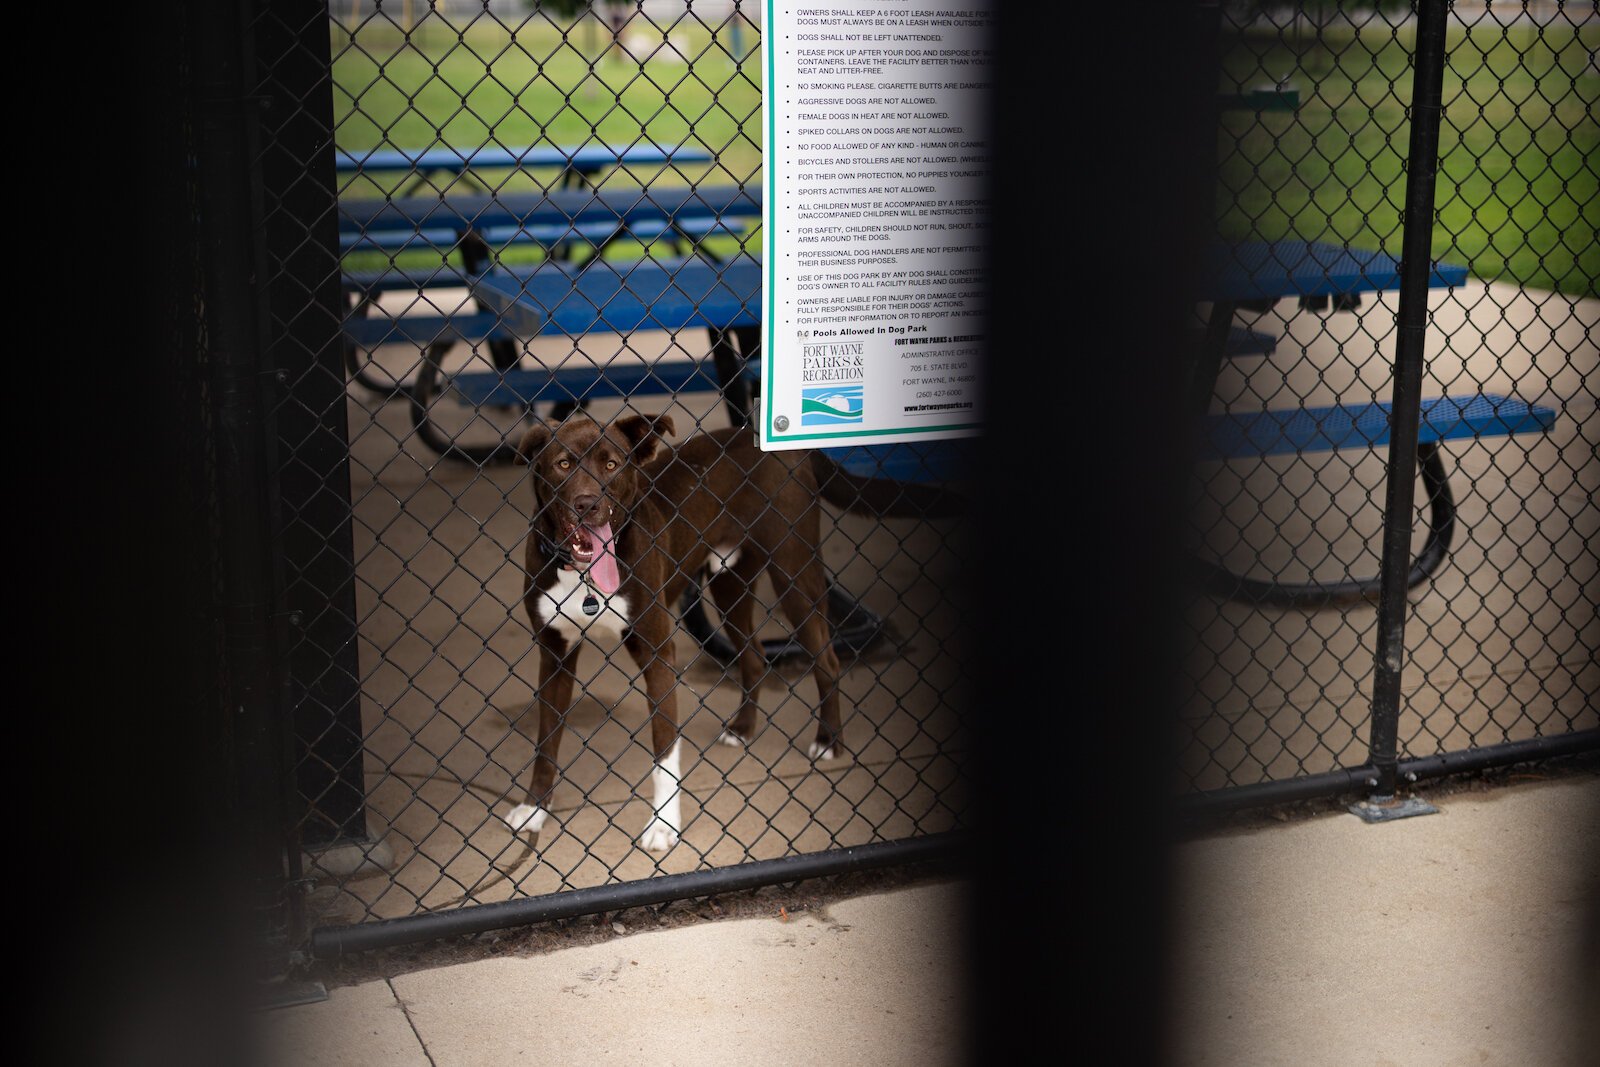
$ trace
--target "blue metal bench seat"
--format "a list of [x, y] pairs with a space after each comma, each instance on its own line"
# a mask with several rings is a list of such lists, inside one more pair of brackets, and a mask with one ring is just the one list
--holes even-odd
[[[1252, 242], [1213, 246], [1209, 253], [1207, 298], [1219, 302], [1252, 301], [1290, 296], [1330, 296], [1399, 288], [1400, 266], [1398, 259], [1379, 251], [1356, 250], [1316, 242], [1282, 241], [1278, 242]], [[1465, 284], [1468, 275], [1465, 266], [1435, 263], [1430, 278], [1430, 287], [1445, 288]]]
[[460, 267], [447, 264], [425, 267], [407, 268], [391, 265], [376, 270], [347, 271], [342, 274], [341, 283], [346, 292], [365, 298], [387, 291], [421, 291], [431, 288], [464, 288], [470, 285], [472, 273]]
[[[1380, 401], [1356, 406], [1336, 406], [1208, 416], [1203, 432], [1201, 458], [1216, 459], [1303, 453], [1353, 447], [1381, 447], [1390, 442], [1391, 405]], [[1418, 444], [1433, 444], [1447, 440], [1547, 432], [1555, 422], [1555, 411], [1510, 398], [1485, 394], [1463, 397], [1446, 396], [1422, 400]]]
[[[468, 279], [479, 304], [492, 310], [441, 315], [352, 314], [342, 326], [349, 345], [369, 351], [384, 344], [402, 344], [425, 350], [414, 386], [402, 392], [412, 403], [413, 422], [420, 438], [442, 455], [478, 463], [504, 460], [512, 453], [504, 444], [486, 447], [457, 444], [431, 423], [430, 407], [446, 387], [440, 365], [445, 351], [458, 342], [513, 345], [517, 339], [545, 335], [629, 334], [637, 330], [710, 329], [715, 372], [697, 360], [666, 360], [648, 364], [574, 365], [558, 370], [516, 368], [514, 358], [502, 370], [455, 374], [447, 384], [452, 394], [474, 406], [517, 407], [549, 400], [563, 406], [607, 396], [661, 395], [703, 389], [724, 391], [735, 381], [747, 395], [757, 364], [733, 351], [730, 332], [759, 325], [760, 264], [746, 256], [728, 263], [716, 265], [701, 259], [612, 261], [595, 260], [579, 265], [551, 260], [523, 270], [500, 269]], [[747, 397], [729, 397], [730, 403], [747, 410]]]
[[[634, 364], [589, 364], [580, 359], [563, 369], [513, 369], [501, 371], [459, 373], [450, 377], [449, 390], [471, 406], [524, 407], [540, 402], [573, 402], [613, 396], [668, 395], [680, 392], [719, 391], [721, 386], [715, 374], [699, 361], [676, 359]], [[496, 314], [479, 312], [450, 316], [405, 316], [398, 318], [351, 318], [344, 325], [346, 339], [366, 350], [393, 343], [429, 350], [433, 363], [454, 343], [482, 344], [492, 340], [515, 340], [515, 335], [501, 324]], [[759, 362], [749, 362], [740, 373], [751, 381], [759, 381]]]
[[[738, 236], [744, 228], [717, 217], [697, 214], [676, 216], [671, 219], [645, 219], [626, 225], [613, 219], [581, 220], [568, 224], [546, 223], [527, 225], [511, 223], [471, 230], [487, 248], [501, 248], [521, 244], [537, 245], [548, 249], [578, 241], [597, 246], [612, 240], [627, 238], [647, 242], [664, 237], [699, 239], [720, 233]], [[379, 230], [340, 233], [341, 253], [378, 251], [394, 254], [406, 252], [432, 251], [447, 255], [455, 250], [469, 232], [443, 227], [429, 227], [419, 230]]]
[[852, 510], [884, 517], [937, 518], [965, 514], [968, 509], [967, 485], [976, 455], [976, 442], [973, 438], [885, 444], [827, 447], [816, 450], [820, 478], [825, 482], [836, 478], [855, 499]]
[[526, 269], [501, 268], [480, 276], [456, 275], [490, 311], [449, 315], [352, 315], [343, 325], [346, 338], [363, 349], [391, 343], [426, 345], [451, 340], [480, 341], [554, 334], [576, 337], [591, 333], [631, 333], [639, 330], [728, 329], [760, 325], [761, 264], [749, 257], [741, 257], [718, 265], [700, 259], [672, 260], [590, 261], [579, 266], [550, 260]]
[[346, 339], [360, 349], [369, 351], [383, 345], [404, 344], [422, 348], [461, 341], [471, 344], [479, 344], [490, 340], [511, 339], [513, 335], [501, 326], [498, 315], [486, 312], [464, 312], [457, 315], [406, 315], [392, 318], [382, 314], [365, 317], [352, 316], [342, 325]]
[[[459, 373], [450, 377], [449, 390], [470, 406], [526, 407], [539, 402], [573, 402], [613, 396], [668, 395], [680, 392], [719, 391], [719, 380], [700, 362], [678, 359], [642, 364], [589, 365], [580, 358], [571, 367], [559, 369], [521, 369]], [[514, 335], [501, 325], [496, 314], [479, 312], [450, 316], [406, 316], [398, 318], [353, 318], [344, 327], [346, 338], [365, 350], [392, 343], [432, 350], [433, 361], [456, 341], [477, 345], [493, 340], [515, 340]], [[759, 364], [752, 364], [743, 372], [753, 380], [759, 380]]]
[[503, 227], [555, 227], [565, 231], [578, 224], [599, 223], [634, 227], [641, 224], [695, 217], [755, 220], [762, 214], [761, 191], [733, 186], [702, 186], [686, 188], [637, 188], [516, 194], [471, 195], [340, 202], [338, 222], [341, 236], [392, 232], [407, 233], [438, 229], [461, 233]]
[[[687, 392], [716, 392], [722, 388], [716, 374], [702, 362], [677, 359], [635, 364], [590, 365], [580, 359], [572, 366], [550, 369], [519, 369], [503, 372], [478, 372], [453, 375], [449, 388], [470, 406], [524, 407], [540, 402], [573, 402], [604, 397], [631, 397], [645, 395], [668, 395]], [[743, 373], [754, 380], [759, 380], [759, 366], [748, 364]]]
[[631, 333], [638, 330], [676, 330], [706, 328], [719, 331], [760, 325], [762, 265], [752, 257], [740, 256], [719, 264], [697, 259], [666, 261], [647, 260], [618, 262], [592, 260], [579, 267], [548, 261], [531, 268], [500, 268], [473, 279], [472, 289], [481, 304], [500, 313], [506, 325], [522, 337], [543, 334]]

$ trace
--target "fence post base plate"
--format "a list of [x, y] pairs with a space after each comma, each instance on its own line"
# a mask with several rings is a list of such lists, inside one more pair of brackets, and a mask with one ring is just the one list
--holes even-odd
[[1423, 815], [1436, 814], [1440, 810], [1430, 803], [1414, 796], [1401, 797], [1375, 797], [1347, 805], [1347, 810], [1368, 823], [1379, 823]]

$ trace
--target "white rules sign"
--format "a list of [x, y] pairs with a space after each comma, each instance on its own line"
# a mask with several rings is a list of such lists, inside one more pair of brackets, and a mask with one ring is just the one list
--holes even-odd
[[763, 45], [764, 270], [760, 436], [766, 450], [973, 436], [981, 428], [981, 359], [984, 352], [990, 151], [988, 108], [992, 11], [982, 0], [852, 0], [848, 3], [767, 0]]

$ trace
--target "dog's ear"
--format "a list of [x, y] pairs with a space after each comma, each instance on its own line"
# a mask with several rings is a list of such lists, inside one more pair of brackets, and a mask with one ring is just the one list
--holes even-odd
[[516, 451], [522, 462], [531, 465], [535, 457], [549, 442], [553, 435], [552, 429], [546, 424], [542, 422], [535, 422], [529, 428], [518, 445]]
[[661, 414], [653, 416], [633, 415], [616, 421], [616, 427], [630, 443], [632, 459], [636, 462], [644, 462], [653, 457], [662, 439], [676, 432], [670, 415]]

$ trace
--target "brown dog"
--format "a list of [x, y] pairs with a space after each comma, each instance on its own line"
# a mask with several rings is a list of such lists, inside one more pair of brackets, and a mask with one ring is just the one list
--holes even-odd
[[826, 576], [819, 556], [820, 516], [816, 478], [806, 453], [762, 453], [748, 429], [699, 434], [673, 452], [660, 439], [674, 430], [669, 416], [629, 416], [605, 427], [580, 414], [556, 427], [533, 425], [518, 448], [531, 469], [535, 511], [526, 553], [524, 604], [540, 650], [536, 755], [528, 798], [504, 818], [515, 832], [538, 833], [548, 816], [565, 716], [572, 701], [577, 655], [601, 632], [617, 635], [642, 673], [651, 708], [654, 817], [639, 838], [641, 847], [662, 852], [677, 842], [682, 827], [674, 610], [691, 578], [709, 569], [709, 591], [737, 648], [744, 694], [740, 709], [718, 740], [742, 746], [756, 734], [758, 692], [768, 667], [753, 641], [755, 600], [748, 592], [762, 571], [770, 576], [784, 614], [811, 660], [819, 697], [819, 724], [809, 752], [813, 759], [832, 759], [840, 750], [839, 668], [826, 615]]

